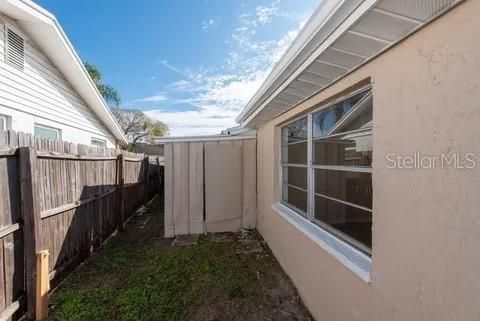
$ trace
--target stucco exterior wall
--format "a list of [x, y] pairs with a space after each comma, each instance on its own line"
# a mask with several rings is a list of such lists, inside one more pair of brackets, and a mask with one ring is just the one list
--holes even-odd
[[[456, 153], [474, 153], [480, 158], [480, 18], [480, 0], [467, 0], [434, 22], [337, 83], [257, 130], [258, 210], [257, 227], [268, 243], [277, 258], [297, 287], [305, 303], [317, 321], [395, 321], [447, 320], [464, 321], [480, 320], [480, 168], [470, 169], [438, 168], [434, 169], [387, 169], [386, 154], [412, 155], [416, 152], [431, 156]], [[369, 78], [372, 84], [374, 109], [373, 124], [373, 242], [371, 283], [366, 283], [271, 209], [272, 204], [277, 202], [278, 176], [277, 126], [346, 89]]]

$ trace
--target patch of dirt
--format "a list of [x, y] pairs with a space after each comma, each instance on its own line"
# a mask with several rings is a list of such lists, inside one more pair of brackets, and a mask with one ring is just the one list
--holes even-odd
[[180, 235], [176, 237], [175, 238], [173, 242], [172, 241], [172, 246], [190, 246], [197, 245], [200, 235]]

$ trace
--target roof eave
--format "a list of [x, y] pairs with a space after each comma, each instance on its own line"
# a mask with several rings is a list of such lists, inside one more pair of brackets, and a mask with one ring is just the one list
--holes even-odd
[[93, 82], [71, 43], [58, 22], [55, 16], [31, 1], [27, 0], [4, 0], [0, 5], [0, 11], [15, 19], [17, 23], [21, 26], [52, 61], [105, 126], [113, 135], [117, 140], [124, 144], [128, 143], [127, 139], [112, 113]]
[[[295, 54], [302, 59], [287, 59], [288, 51], [280, 61], [286, 72], [270, 75], [236, 120], [243, 127], [255, 128], [261, 125], [322, 91], [383, 53], [463, 1], [464, 0], [430, 0], [429, 5], [421, 11], [411, 7], [396, 6], [390, 2], [375, 0], [361, 0], [356, 8], [339, 24], [331, 23], [330, 28], [322, 29], [328, 37], [318, 37], [313, 41], [317, 43], [314, 47], [309, 43], [313, 37], [304, 37], [306, 42], [303, 47], [314, 51], [305, 50], [302, 57], [300, 51]], [[343, 60], [337, 53], [350, 57], [350, 62]], [[378, 27], [378, 23], [392, 27], [383, 29]], [[360, 41], [365, 41], [365, 45], [360, 47], [356, 45]], [[388, 30], [389, 34], [385, 34], [384, 30]], [[330, 56], [326, 53], [330, 49]], [[288, 67], [291, 62], [292, 66]]]
[[304, 49], [311, 45], [310, 41], [315, 33], [332, 17], [338, 9], [346, 0], [333, 0], [331, 1], [323, 1], [310, 18], [281, 58], [275, 65], [264, 82], [248, 102], [246, 106], [236, 118], [236, 122], [242, 126], [242, 124], [254, 110], [255, 105], [261, 97], [282, 73], [286, 68], [302, 51]]
[[235, 140], [239, 140], [256, 139], [256, 132], [249, 133], [242, 135], [216, 135], [190, 136], [166, 137], [154, 139], [154, 144], [164, 144], [168, 143], [189, 142], [199, 142], [214, 141]]

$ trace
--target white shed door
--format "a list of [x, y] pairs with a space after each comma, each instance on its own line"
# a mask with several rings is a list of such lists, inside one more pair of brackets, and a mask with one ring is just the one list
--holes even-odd
[[219, 141], [215, 142], [205, 142], [205, 210], [206, 216], [205, 220], [207, 232], [231, 231], [240, 229], [242, 224], [242, 145], [241, 141]]

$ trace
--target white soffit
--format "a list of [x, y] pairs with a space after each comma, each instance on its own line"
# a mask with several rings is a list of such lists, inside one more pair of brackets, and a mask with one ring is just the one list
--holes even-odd
[[[329, 0], [323, 2], [331, 4], [329, 9], [334, 11], [322, 15], [323, 22], [318, 21], [321, 10], [317, 10], [296, 39], [236, 120], [241, 126], [254, 128], [284, 112], [347, 74], [451, 8], [462, 0], [347, 0], [343, 1]], [[325, 10], [326, 5], [322, 5], [321, 9]], [[305, 32], [315, 33], [309, 36]]]

